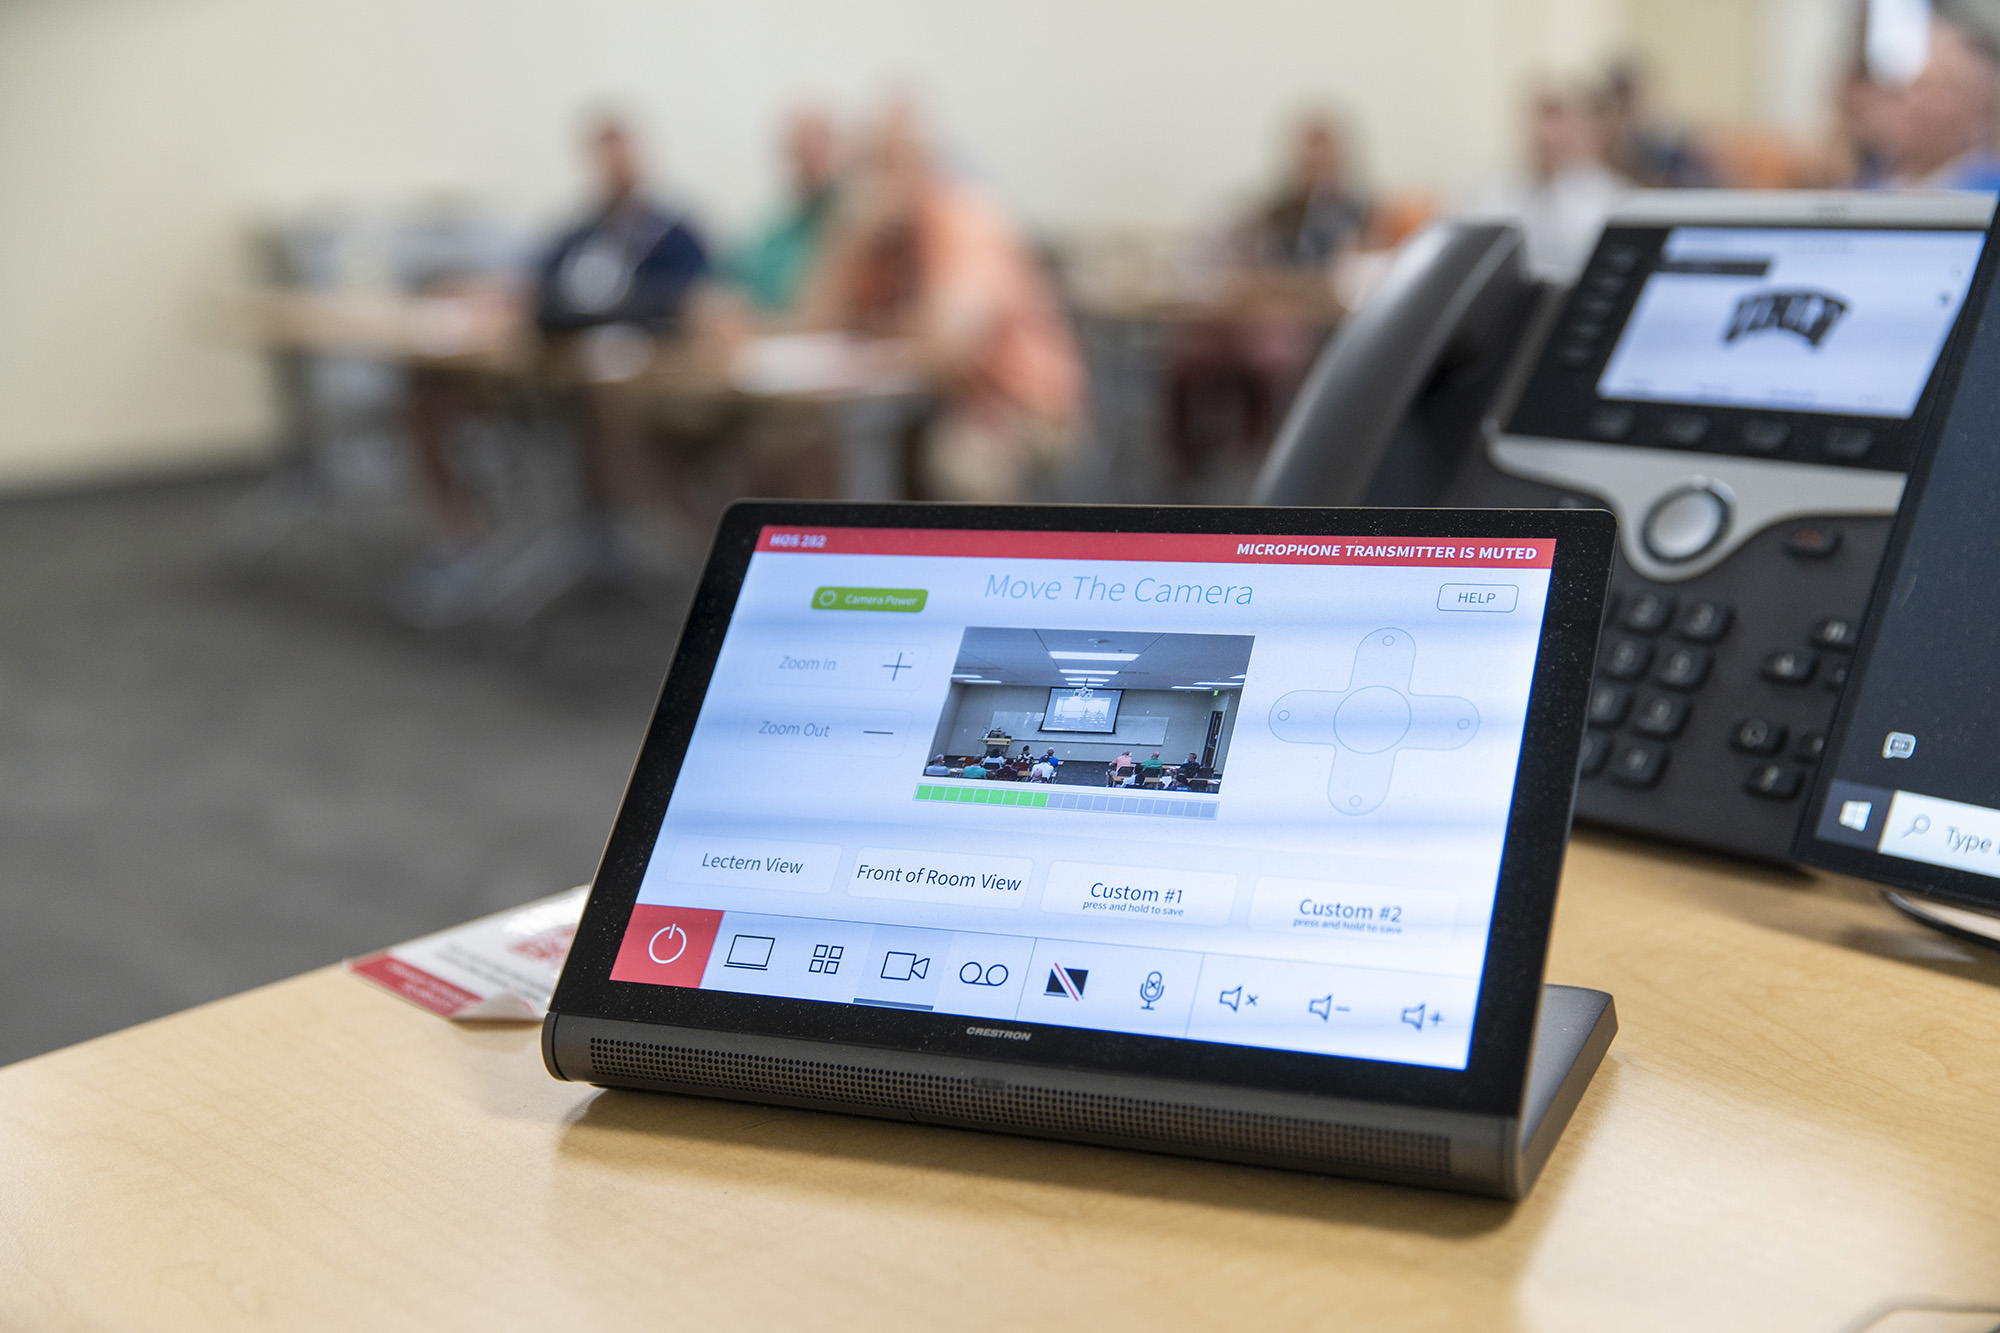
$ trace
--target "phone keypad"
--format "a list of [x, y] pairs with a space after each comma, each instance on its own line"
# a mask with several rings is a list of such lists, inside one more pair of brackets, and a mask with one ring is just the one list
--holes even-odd
[[[1679, 601], [1665, 593], [1644, 589], [1615, 594], [1608, 606], [1606, 639], [1587, 711], [1589, 728], [1582, 751], [1579, 776], [1641, 790], [1659, 785], [1672, 759], [1673, 743], [1698, 733], [1703, 689], [1712, 674], [1718, 648], [1737, 626], [1734, 607], [1713, 599]], [[1825, 738], [1821, 730], [1793, 726], [1779, 715], [1739, 715], [1709, 719], [1707, 725], [1727, 724], [1727, 748], [1754, 761], [1743, 770], [1742, 788], [1755, 797], [1778, 802], [1796, 800], [1824, 750]], [[1824, 688], [1838, 690], [1846, 677], [1845, 657], [1859, 638], [1858, 621], [1845, 617], [1820, 615], [1803, 621], [1792, 644], [1776, 644], [1750, 657], [1761, 677], [1790, 699], [1791, 691], [1818, 681]]]

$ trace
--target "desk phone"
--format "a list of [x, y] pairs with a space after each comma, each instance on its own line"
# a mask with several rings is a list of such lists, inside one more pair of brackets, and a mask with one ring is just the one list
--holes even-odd
[[1758, 194], [1690, 191], [1640, 194], [1610, 219], [1576, 284], [1559, 290], [1524, 276], [1520, 233], [1505, 223], [1446, 222], [1412, 241], [1374, 296], [1330, 343], [1285, 424], [1257, 487], [1260, 503], [1610, 508], [1620, 521], [1620, 540], [1582, 753], [1579, 818], [1768, 861], [1788, 862], [1802, 791], [1818, 761], [1923, 420], [1952, 390], [1946, 357], [1994, 209], [1990, 195], [1940, 192]]

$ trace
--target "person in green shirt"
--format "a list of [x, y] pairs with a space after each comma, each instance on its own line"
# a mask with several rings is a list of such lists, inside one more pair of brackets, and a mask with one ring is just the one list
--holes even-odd
[[801, 108], [792, 114], [786, 126], [784, 149], [791, 175], [789, 201], [761, 225], [749, 242], [728, 258], [726, 274], [760, 311], [779, 315], [792, 310], [817, 258], [822, 238], [833, 215], [837, 192], [833, 125], [827, 114], [815, 108]]
[[1141, 779], [1157, 781], [1163, 776], [1164, 768], [1159, 752], [1154, 752], [1149, 759], [1142, 762], [1139, 766]]
[[961, 776], [967, 778], [974, 778], [983, 779], [988, 777], [988, 773], [985, 767], [975, 760], [962, 770]]

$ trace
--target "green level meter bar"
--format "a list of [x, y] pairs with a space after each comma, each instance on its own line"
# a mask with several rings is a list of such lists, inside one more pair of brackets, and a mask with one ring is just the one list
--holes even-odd
[[1048, 804], [1048, 792], [997, 787], [932, 785], [926, 784], [917, 786], [915, 799], [922, 801], [936, 801], [1043, 808]]
[[927, 590], [865, 587], [819, 587], [813, 594], [811, 605], [816, 610], [868, 611], [912, 613], [922, 611], [927, 601]]

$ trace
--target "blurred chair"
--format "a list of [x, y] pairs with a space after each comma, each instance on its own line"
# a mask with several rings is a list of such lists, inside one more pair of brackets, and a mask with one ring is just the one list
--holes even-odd
[[[309, 527], [319, 527], [349, 545], [356, 539], [387, 540], [411, 532], [415, 507], [404, 416], [409, 380], [403, 361], [352, 338], [317, 344], [305, 339], [272, 339], [265, 346], [278, 409], [277, 461], [272, 476], [230, 513], [222, 536], [227, 553], [246, 564], [260, 560]], [[329, 298], [373, 293], [389, 298], [464, 276], [503, 273], [519, 260], [518, 242], [505, 228], [466, 205], [442, 202], [387, 216], [348, 210], [325, 210], [254, 226], [248, 236], [249, 268], [260, 291]], [[475, 466], [490, 478], [502, 463], [490, 447]]]

